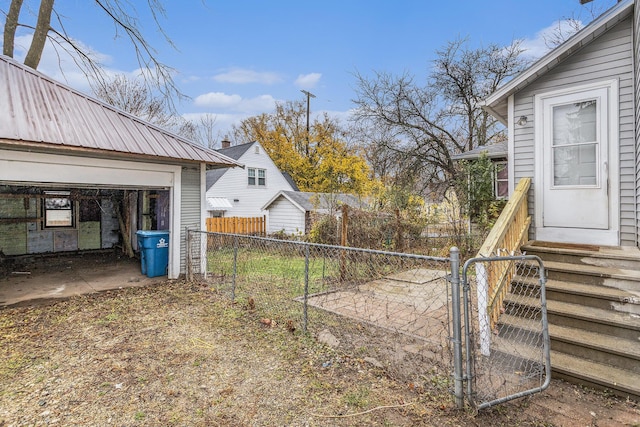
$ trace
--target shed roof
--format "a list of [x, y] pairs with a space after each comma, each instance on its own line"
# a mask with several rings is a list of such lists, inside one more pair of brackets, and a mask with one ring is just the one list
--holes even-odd
[[299, 209], [304, 212], [311, 211], [326, 211], [330, 209], [332, 203], [345, 204], [351, 207], [358, 208], [366, 207], [366, 202], [354, 195], [342, 193], [322, 193], [310, 192], [288, 191], [280, 191], [262, 207], [262, 210], [267, 210], [271, 204], [275, 202], [278, 198], [283, 197], [287, 199]]
[[451, 160], [467, 160], [476, 159], [480, 157], [485, 152], [488, 158], [507, 158], [508, 152], [507, 142], [503, 141], [494, 144], [481, 146], [469, 151], [455, 155], [451, 156]]
[[87, 152], [133, 156], [204, 163], [216, 166], [236, 166], [237, 162], [213, 150], [208, 149], [149, 123], [60, 83], [8, 57], [0, 55], [0, 140], [1, 144], [46, 147]]
[[634, 0], [622, 0], [575, 34], [562, 44], [551, 51], [505, 84], [484, 100], [483, 107], [507, 126], [508, 113], [507, 108], [507, 101], [508, 97], [522, 89], [555, 67], [584, 46], [598, 37], [631, 14], [633, 10]]

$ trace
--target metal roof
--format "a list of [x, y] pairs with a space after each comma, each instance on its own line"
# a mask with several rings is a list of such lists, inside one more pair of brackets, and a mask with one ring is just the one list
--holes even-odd
[[275, 202], [278, 198], [283, 197], [288, 200], [303, 212], [307, 211], [324, 212], [329, 211], [332, 205], [341, 204], [345, 204], [354, 208], [366, 208], [368, 203], [354, 195], [342, 193], [322, 193], [310, 192], [288, 191], [283, 191], [279, 192], [263, 206], [262, 210], [268, 210], [269, 206]]
[[461, 160], [476, 159], [480, 157], [484, 152], [488, 158], [507, 158], [508, 152], [507, 142], [503, 141], [494, 144], [481, 146], [469, 151], [455, 155], [451, 156], [451, 160]]
[[142, 120], [62, 84], [8, 57], [0, 55], [0, 142], [7, 144], [44, 146], [121, 155], [135, 155], [161, 159], [202, 162], [218, 166], [234, 166], [239, 164], [225, 155], [203, 147]]
[[208, 210], [220, 210], [224, 211], [228, 209], [232, 208], [232, 204], [227, 198], [219, 197], [208, 197], [207, 202]]

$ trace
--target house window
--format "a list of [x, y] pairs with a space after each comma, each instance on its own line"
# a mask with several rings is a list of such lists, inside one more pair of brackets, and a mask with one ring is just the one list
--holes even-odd
[[508, 197], [508, 175], [507, 162], [495, 162], [494, 190], [497, 199], [503, 199]]
[[69, 196], [69, 192], [52, 192], [50, 193], [45, 193], [45, 197], [43, 200], [44, 222], [44, 227], [72, 227], [74, 214], [73, 203]]
[[248, 186], [257, 186], [266, 187], [266, 170], [264, 169], [248, 168]]

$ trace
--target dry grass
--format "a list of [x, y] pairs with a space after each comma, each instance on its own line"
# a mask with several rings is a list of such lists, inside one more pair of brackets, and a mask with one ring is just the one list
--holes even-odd
[[113, 292], [79, 297], [46, 306], [3, 309], [0, 314], [0, 426], [29, 425], [225, 426], [328, 425], [334, 426], [459, 425], [550, 425], [538, 415], [523, 411], [527, 403], [512, 404], [478, 416], [466, 411], [459, 412], [453, 409], [446, 378], [426, 378], [419, 383], [403, 383], [353, 354], [326, 347], [298, 330], [291, 332], [285, 323], [267, 326], [249, 304], [235, 304], [206, 286], [174, 282], [153, 287], [125, 289]]

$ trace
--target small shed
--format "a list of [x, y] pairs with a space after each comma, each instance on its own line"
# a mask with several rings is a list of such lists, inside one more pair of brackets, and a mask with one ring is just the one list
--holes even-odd
[[322, 214], [339, 213], [340, 206], [347, 205], [353, 208], [363, 208], [367, 205], [363, 200], [354, 195], [341, 193], [321, 193], [311, 192], [280, 191], [261, 208], [269, 213], [268, 233], [283, 232], [287, 234], [307, 234], [311, 227], [313, 214]]

